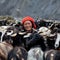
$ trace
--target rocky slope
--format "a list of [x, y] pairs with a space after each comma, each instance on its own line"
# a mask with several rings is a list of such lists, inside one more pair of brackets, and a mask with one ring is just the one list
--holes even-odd
[[47, 19], [55, 19], [60, 20], [60, 0], [0, 0], [0, 15], [10, 15], [14, 17], [23, 17], [29, 15], [35, 18], [39, 16], [39, 17]]

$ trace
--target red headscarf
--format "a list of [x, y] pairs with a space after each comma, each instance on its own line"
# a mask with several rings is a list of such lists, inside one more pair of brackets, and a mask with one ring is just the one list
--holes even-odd
[[34, 27], [36, 30], [36, 25], [33, 18], [29, 16], [27, 16], [22, 19], [22, 23], [23, 25], [25, 21], [31, 21], [33, 25], [33, 29]]

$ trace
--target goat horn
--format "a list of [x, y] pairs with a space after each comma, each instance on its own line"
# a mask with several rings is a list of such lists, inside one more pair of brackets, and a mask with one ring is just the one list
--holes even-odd
[[57, 34], [50, 34], [49, 38], [50, 37], [52, 37], [56, 35]]
[[14, 34], [10, 35], [13, 37], [14, 37], [18, 34], [16, 33]]
[[23, 37], [26, 38], [30, 36], [31, 34], [32, 33], [29, 33]]
[[26, 34], [26, 32], [19, 32], [20, 35], [22, 35]]

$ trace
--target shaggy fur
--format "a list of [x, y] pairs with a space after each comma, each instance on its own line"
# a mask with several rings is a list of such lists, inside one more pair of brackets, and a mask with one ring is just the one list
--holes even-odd
[[27, 60], [27, 55], [28, 55], [26, 50], [24, 48], [20, 47], [16, 47], [9, 52], [7, 60], [13, 60], [11, 59], [16, 60]]
[[7, 58], [8, 52], [12, 49], [13, 49], [12, 45], [8, 43], [5, 41], [1, 43], [0, 44], [0, 59], [2, 60], [6, 60]]

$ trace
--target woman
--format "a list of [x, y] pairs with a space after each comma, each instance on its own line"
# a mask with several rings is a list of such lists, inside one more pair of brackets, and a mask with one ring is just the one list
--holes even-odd
[[25, 16], [22, 20], [23, 27], [25, 32], [30, 33], [32, 34], [30, 36], [27, 40], [29, 41], [26, 41], [26, 45], [28, 46], [27, 50], [28, 50], [33, 47], [40, 46], [44, 48], [42, 48], [44, 51], [45, 47], [44, 49], [45, 46], [41, 44], [43, 44], [43, 40], [45, 40], [41, 37], [43, 36], [40, 36], [37, 32], [35, 23], [33, 18], [29, 16], [26, 17]]
[[[42, 43], [43, 44], [43, 38], [38, 34], [36, 30], [36, 26], [33, 18], [29, 16], [28, 16], [22, 19], [22, 21], [23, 27], [25, 32], [30, 33], [32, 34], [28, 37], [30, 38], [25, 39], [28, 40], [26, 42], [26, 46], [28, 47], [26, 47], [28, 51], [28, 60], [34, 60], [35, 58], [32, 56], [35, 55], [36, 59], [37, 60], [38, 59], [40, 60], [40, 58], [43, 60], [43, 53], [41, 49], [40, 48], [41, 45], [39, 44]], [[35, 51], [36, 54], [34, 54], [34, 51]], [[39, 53], [40, 51], [41, 53], [42, 54]], [[41, 39], [42, 39], [42, 40], [38, 40]], [[43, 46], [44, 46], [45, 45], [43, 45]], [[38, 52], [37, 53], [37, 51], [38, 51]], [[38, 54], [38, 57], [37, 56]], [[41, 56], [40, 57], [40, 55], [41, 55]]]
[[[22, 23], [24, 31], [28, 33], [32, 33], [33, 34], [37, 32], [35, 29], [36, 29], [36, 26], [34, 22], [34, 19], [29, 16], [26, 16], [28, 17], [24, 17], [22, 20]], [[26, 41], [25, 41], [25, 46], [28, 51], [30, 47], [27, 47], [28, 42]], [[30, 40], [32, 37], [32, 35], [29, 39]], [[28, 39], [26, 39], [27, 41]]]

